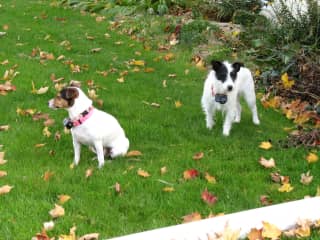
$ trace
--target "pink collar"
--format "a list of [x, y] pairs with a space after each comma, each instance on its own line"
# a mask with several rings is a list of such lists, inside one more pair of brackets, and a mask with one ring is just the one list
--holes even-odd
[[80, 125], [90, 118], [92, 116], [94, 109], [92, 106], [87, 110], [85, 111], [80, 114], [82, 116], [79, 119], [71, 121], [72, 122], [72, 126], [75, 127]]

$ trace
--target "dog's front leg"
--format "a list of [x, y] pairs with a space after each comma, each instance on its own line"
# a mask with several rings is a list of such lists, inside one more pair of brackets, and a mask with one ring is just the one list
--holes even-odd
[[235, 111], [229, 110], [228, 110], [226, 114], [226, 115], [223, 127], [223, 135], [225, 136], [229, 136], [233, 121], [234, 121], [235, 117]]
[[96, 141], [95, 140], [94, 145], [96, 152], [99, 164], [98, 166], [99, 168], [103, 167], [104, 163], [104, 150], [103, 146], [102, 141]]
[[77, 165], [78, 165], [80, 160], [81, 144], [79, 142], [74, 139], [73, 139], [74, 155], [74, 164]]

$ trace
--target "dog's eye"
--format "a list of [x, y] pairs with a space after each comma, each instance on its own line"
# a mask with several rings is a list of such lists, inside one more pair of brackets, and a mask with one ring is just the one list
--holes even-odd
[[237, 73], [232, 71], [230, 74], [231, 77], [234, 81], [236, 79], [237, 75]]

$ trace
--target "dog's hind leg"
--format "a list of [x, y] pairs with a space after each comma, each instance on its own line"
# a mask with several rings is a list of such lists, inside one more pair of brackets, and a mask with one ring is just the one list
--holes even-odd
[[74, 155], [74, 164], [77, 165], [78, 165], [80, 160], [81, 144], [73, 138]]
[[260, 121], [258, 115], [256, 103], [256, 97], [253, 89], [252, 91], [244, 93], [244, 97], [246, 101], [248, 106], [250, 109], [252, 113], [252, 119], [254, 124], [259, 125], [260, 123]]

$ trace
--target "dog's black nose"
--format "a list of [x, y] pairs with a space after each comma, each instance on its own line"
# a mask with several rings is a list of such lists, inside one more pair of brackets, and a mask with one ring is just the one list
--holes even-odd
[[234, 86], [229, 85], [227, 88], [228, 91], [232, 91], [233, 87]]

